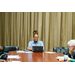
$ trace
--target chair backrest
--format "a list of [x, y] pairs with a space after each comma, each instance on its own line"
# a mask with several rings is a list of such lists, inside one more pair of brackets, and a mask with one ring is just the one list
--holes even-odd
[[3, 48], [3, 52], [15, 51], [19, 50], [18, 46], [4, 46]]
[[1, 56], [1, 59], [7, 60], [8, 52], [11, 51], [15, 51], [19, 50], [18, 46], [4, 46], [3, 48], [3, 52]]
[[54, 47], [53, 50], [55, 52], [59, 52], [65, 55], [68, 55], [69, 53], [69, 48], [67, 47]]

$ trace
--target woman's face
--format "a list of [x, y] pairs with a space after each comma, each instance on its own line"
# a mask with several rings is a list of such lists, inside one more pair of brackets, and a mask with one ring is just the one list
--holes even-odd
[[38, 35], [36, 33], [33, 38], [35, 40], [33, 41], [38, 41]]

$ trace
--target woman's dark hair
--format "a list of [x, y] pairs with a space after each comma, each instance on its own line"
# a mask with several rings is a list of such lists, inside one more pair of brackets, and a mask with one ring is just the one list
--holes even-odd
[[33, 32], [33, 38], [36, 33], [38, 36], [38, 32], [39, 31], [35, 30]]

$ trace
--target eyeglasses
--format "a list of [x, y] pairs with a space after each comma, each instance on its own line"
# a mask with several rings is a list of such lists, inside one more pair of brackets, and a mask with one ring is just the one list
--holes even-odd
[[36, 38], [40, 38], [38, 37], [33, 37]]

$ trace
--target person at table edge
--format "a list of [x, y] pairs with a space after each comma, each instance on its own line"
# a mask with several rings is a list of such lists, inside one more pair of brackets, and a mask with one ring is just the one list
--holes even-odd
[[42, 41], [38, 41], [38, 32], [39, 31], [35, 30], [33, 32], [33, 41], [31, 41], [29, 42], [28, 47], [27, 49], [32, 51], [32, 47], [35, 46], [43, 46], [43, 50], [44, 50], [44, 46]]
[[67, 44], [70, 50], [73, 51], [73, 55], [69, 54], [69, 57], [73, 59], [75, 59], [75, 40], [70, 40], [70, 42], [69, 40]]

